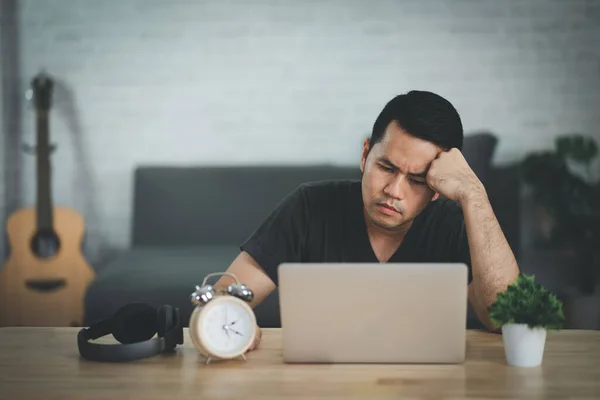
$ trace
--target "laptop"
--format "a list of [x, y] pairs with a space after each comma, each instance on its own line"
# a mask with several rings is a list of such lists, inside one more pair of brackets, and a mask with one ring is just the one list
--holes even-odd
[[465, 360], [466, 336], [468, 268], [465, 264], [456, 263], [284, 263], [278, 266], [279, 298], [282, 330], [283, 362], [291, 363], [461, 363]]

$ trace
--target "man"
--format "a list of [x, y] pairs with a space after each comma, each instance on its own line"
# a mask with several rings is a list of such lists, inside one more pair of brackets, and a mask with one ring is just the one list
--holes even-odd
[[[365, 139], [360, 166], [363, 178], [358, 181], [313, 182], [302, 185], [286, 197], [241, 247], [241, 252], [228, 269], [252, 290], [256, 296], [250, 306], [255, 307], [274, 290], [277, 284], [277, 266], [284, 262], [463, 262], [469, 266], [468, 299], [482, 323], [491, 331], [496, 329], [489, 319], [487, 309], [498, 293], [517, 277], [519, 271], [517, 263], [492, 210], [484, 187], [461, 154], [463, 131], [461, 120], [454, 107], [445, 99], [431, 92], [411, 91], [388, 102], [375, 121], [370, 139]], [[231, 278], [224, 276], [215, 284], [222, 287], [231, 283]], [[258, 347], [260, 335], [250, 350]]]

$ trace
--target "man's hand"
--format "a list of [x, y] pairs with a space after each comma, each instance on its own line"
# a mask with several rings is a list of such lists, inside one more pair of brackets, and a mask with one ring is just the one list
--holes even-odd
[[255, 339], [253, 343], [248, 350], [249, 351], [251, 351], [257, 349], [261, 340], [262, 336], [262, 332], [260, 327], [256, 326], [256, 334]]
[[485, 195], [485, 190], [483, 185], [479, 179], [470, 167], [461, 152], [457, 148], [453, 148], [448, 151], [439, 153], [436, 159], [432, 162], [427, 175], [427, 183], [432, 189], [441, 195], [462, 204], [468, 196], [477, 195]]

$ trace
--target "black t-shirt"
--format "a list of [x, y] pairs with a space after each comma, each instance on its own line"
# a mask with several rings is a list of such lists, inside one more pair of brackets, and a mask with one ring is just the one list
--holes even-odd
[[[283, 199], [266, 219], [240, 247], [251, 255], [263, 268], [271, 279], [278, 285], [277, 266], [284, 262], [301, 262], [305, 263], [332, 262], [372, 263], [379, 262], [370, 244], [363, 209], [361, 182], [357, 180], [338, 180], [304, 183]], [[472, 279], [469, 249], [462, 210], [457, 203], [441, 196], [432, 202], [417, 216], [398, 249], [387, 262], [391, 263], [412, 262], [463, 262], [469, 266], [469, 283]]]

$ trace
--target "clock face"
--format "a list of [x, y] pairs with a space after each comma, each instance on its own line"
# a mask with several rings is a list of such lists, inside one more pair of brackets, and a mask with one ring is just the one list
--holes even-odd
[[222, 297], [213, 300], [207, 305], [202, 318], [199, 322], [200, 326], [197, 327], [201, 334], [203, 344], [214, 354], [220, 357], [233, 357], [244, 353], [253, 341], [256, 327], [256, 321], [253, 312], [249, 306], [239, 299], [231, 297]]

